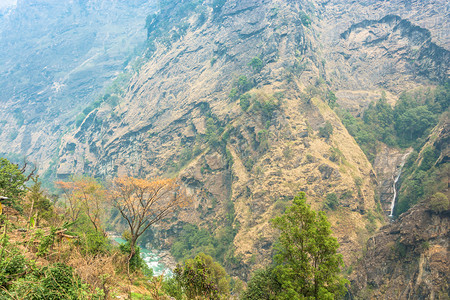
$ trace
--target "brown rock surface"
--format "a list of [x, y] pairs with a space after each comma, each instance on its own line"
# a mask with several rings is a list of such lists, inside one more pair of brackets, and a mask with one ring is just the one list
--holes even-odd
[[450, 264], [448, 252], [450, 234], [449, 227], [449, 211], [438, 214], [431, 211], [425, 202], [417, 205], [404, 214], [394, 223], [381, 228], [380, 232], [368, 240], [366, 252], [351, 275], [354, 296], [358, 299], [449, 299], [449, 284]]

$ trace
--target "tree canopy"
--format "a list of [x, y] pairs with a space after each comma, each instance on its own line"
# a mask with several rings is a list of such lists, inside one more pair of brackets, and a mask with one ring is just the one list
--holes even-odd
[[230, 279], [225, 270], [221, 265], [213, 260], [212, 257], [203, 253], [200, 253], [193, 259], [186, 260], [183, 265], [178, 264], [176, 269], [174, 270], [176, 278], [184, 290], [189, 299], [227, 299], [229, 295], [230, 285]]
[[10, 198], [5, 203], [12, 203], [16, 202], [17, 198], [23, 196], [25, 192], [25, 183], [27, 179], [24, 175], [22, 170], [17, 165], [10, 162], [5, 158], [0, 158], [0, 196]]
[[294, 198], [292, 206], [288, 208], [284, 214], [272, 220], [273, 226], [280, 230], [279, 241], [276, 246], [276, 254], [274, 258], [276, 265], [274, 271], [278, 280], [283, 285], [277, 299], [333, 299], [338, 295], [342, 295], [346, 290], [345, 285], [347, 281], [338, 275], [343, 264], [342, 255], [337, 253], [339, 244], [335, 238], [331, 236], [330, 224], [323, 212], [315, 213], [306, 202], [305, 193], [301, 192]]
[[111, 190], [109, 196], [114, 206], [120, 213], [125, 220], [129, 228], [131, 236], [129, 240], [131, 252], [129, 258], [130, 260], [135, 254], [135, 248], [137, 240], [150, 226], [172, 213], [178, 208], [185, 206], [189, 202], [184, 190], [177, 184], [176, 179], [161, 179], [149, 180], [123, 176], [115, 179]]

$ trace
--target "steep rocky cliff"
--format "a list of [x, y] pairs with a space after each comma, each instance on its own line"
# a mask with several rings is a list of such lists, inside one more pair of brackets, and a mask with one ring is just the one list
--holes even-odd
[[[188, 30], [174, 38], [176, 28], [168, 34], [171, 39], [170, 46], [160, 41], [167, 41], [167, 36], [155, 36], [157, 47], [151, 59], [132, 80], [125, 96], [118, 106], [105, 105], [88, 115], [76, 132], [64, 137], [57, 175], [62, 178], [73, 173], [91, 171], [97, 175], [109, 177], [125, 173], [136, 176], [178, 174], [196, 197], [193, 207], [177, 217], [177, 221], [194, 223], [212, 230], [215, 235], [220, 235], [227, 223], [234, 228], [234, 255], [243, 263], [232, 265], [243, 278], [248, 274], [243, 267], [249, 263], [259, 266], [269, 261], [273, 236], [268, 220], [284, 210], [288, 200], [300, 190], [306, 191], [314, 209], [323, 209], [326, 195], [333, 193], [341, 203], [330, 215], [347, 262], [354, 260], [353, 253], [358, 251], [366, 233], [367, 213], [376, 209], [374, 198], [375, 175], [370, 164], [358, 146], [326, 103], [328, 87], [318, 78], [322, 66], [309, 36], [314, 33], [299, 20], [300, 9], [298, 5], [282, 2], [248, 0], [244, 1], [227, 1], [221, 8], [198, 7], [186, 20]], [[256, 69], [251, 61], [262, 62]], [[330, 126], [332, 132], [325, 132]]]
[[450, 263], [448, 253], [450, 233], [449, 229], [450, 217], [449, 210], [439, 213], [433, 211], [428, 202], [417, 205], [401, 216], [397, 222], [381, 228], [379, 233], [369, 239], [365, 254], [352, 274], [353, 297], [357, 299], [449, 299], [449, 267]]
[[82, 111], [87, 105], [95, 101], [102, 90], [112, 82], [122, 70], [127, 58], [133, 54], [133, 50], [145, 41], [145, 16], [155, 10], [156, 1], [113, 1], [91, 0], [69, 1], [48, 0], [42, 1], [19, 0], [2, 2], [0, 13], [0, 42], [2, 46], [0, 53], [0, 154], [5, 155], [12, 153], [39, 164], [41, 173], [45, 171], [55, 157], [61, 136], [73, 123], [76, 115]]
[[[247, 276], [246, 266], [260, 266], [267, 263], [271, 253], [273, 236], [268, 220], [283, 211], [292, 195], [301, 190], [306, 191], [314, 209], [325, 209], [326, 195], [333, 194], [340, 202], [337, 209], [328, 212], [347, 264], [354, 261], [365, 239], [381, 222], [373, 216], [381, 213], [374, 199], [376, 175], [367, 159], [327, 104], [330, 87], [335, 90], [341, 104], [356, 111], [368, 101], [381, 96], [380, 88], [386, 88], [393, 102], [397, 93], [412, 84], [429, 84], [429, 79], [442, 80], [447, 74], [448, 51], [432, 42], [430, 32], [398, 16], [391, 16], [393, 10], [385, 8], [388, 15], [356, 19], [349, 13], [332, 17], [331, 12], [346, 3], [332, 2], [236, 1], [230, 0], [212, 8], [204, 4], [191, 8], [192, 13], [185, 17], [171, 7], [148, 21], [149, 37], [154, 47], [149, 61], [132, 80], [125, 96], [117, 106], [105, 105], [88, 115], [77, 131], [65, 137], [62, 144], [58, 176], [63, 178], [73, 173], [89, 171], [107, 177], [126, 173], [137, 176], [150, 176], [178, 174], [196, 197], [193, 207], [177, 216], [177, 223], [189, 222], [208, 228], [217, 236], [222, 235], [224, 227], [231, 226], [235, 235], [232, 256], [237, 259], [227, 261], [229, 268], [242, 277]], [[336, 29], [328, 30], [333, 17], [337, 24]], [[371, 4], [362, 5], [359, 10], [372, 10]], [[425, 74], [421, 67], [429, 61]], [[160, 20], [170, 20], [170, 26]]]
[[394, 199], [398, 194], [398, 182], [402, 174], [403, 168], [407, 158], [411, 154], [412, 150], [411, 148], [401, 152], [399, 149], [391, 148], [383, 144], [378, 152], [373, 165], [377, 176], [378, 183], [377, 188], [382, 206], [385, 215], [391, 215]]
[[[373, 100], [385, 93], [389, 102], [394, 104], [400, 92], [418, 86], [430, 86], [448, 80], [449, 51], [448, 26], [445, 0], [387, 1], [349, 1], [339, 0], [293, 1], [283, 0], [169, 1], [159, 1], [159, 12], [146, 18], [148, 48], [141, 59], [147, 61], [134, 75], [124, 93], [112, 92], [100, 106], [91, 111], [64, 135], [60, 143], [56, 174], [62, 180], [76, 173], [86, 173], [107, 179], [122, 174], [145, 177], [179, 175], [195, 198], [193, 205], [155, 230], [162, 247], [169, 247], [183, 224], [192, 223], [208, 229], [216, 238], [232, 231], [232, 242], [224, 260], [228, 269], [245, 279], [251, 269], [267, 264], [270, 259], [275, 233], [267, 221], [283, 212], [292, 197], [300, 190], [305, 191], [313, 208], [327, 210], [347, 265], [357, 260], [368, 236], [384, 223], [383, 208], [389, 207], [392, 198], [386, 195], [378, 202], [375, 196], [376, 185], [391, 187], [398, 159], [386, 159], [392, 152], [382, 150], [375, 170], [332, 109], [336, 95], [338, 104], [357, 115]], [[14, 105], [7, 101], [6, 125], [2, 137], [2, 148], [17, 152], [21, 149], [44, 160], [47, 167], [61, 132], [67, 129], [59, 117], [43, 133], [29, 134], [44, 123], [23, 122], [26, 126], [15, 125]], [[47, 88], [45, 93], [59, 91], [57, 83], [54, 90]], [[79, 82], [72, 78], [67, 85]], [[39, 89], [32, 90], [34, 95], [39, 95]], [[65, 106], [64, 102], [58, 102], [57, 107]], [[138, 1], [137, 8], [146, 6]], [[83, 57], [83, 63], [92, 56]]]
[[376, 234], [367, 241], [363, 257], [359, 260], [350, 276], [352, 283], [352, 296], [356, 299], [449, 299], [449, 257], [448, 253], [450, 233], [449, 228], [450, 209], [448, 184], [449, 175], [449, 153], [450, 125], [447, 114], [442, 117], [441, 121], [434, 129], [419, 153], [412, 153], [406, 169], [400, 191], [400, 197], [398, 205], [411, 208], [401, 215], [390, 224], [381, 228]]

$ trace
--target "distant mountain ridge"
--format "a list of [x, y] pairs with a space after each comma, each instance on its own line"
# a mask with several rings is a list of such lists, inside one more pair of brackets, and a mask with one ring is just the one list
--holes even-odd
[[0, 53], [0, 118], [2, 122], [0, 133], [0, 153], [17, 153], [29, 157], [30, 160], [39, 161], [41, 169], [47, 169], [58, 144], [58, 139], [74, 119], [74, 115], [96, 99], [104, 87], [109, 84], [123, 69], [128, 57], [132, 56], [134, 50], [145, 42], [145, 17], [155, 9], [155, 3], [140, 0], [132, 1], [56, 1], [52, 0], [38, 1], [21, 0], [16, 6], [10, 7], [5, 15], [0, 16], [0, 42], [2, 46]]

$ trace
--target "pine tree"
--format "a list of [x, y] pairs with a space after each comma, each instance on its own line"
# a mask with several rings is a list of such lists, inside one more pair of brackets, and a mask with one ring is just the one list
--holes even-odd
[[293, 204], [283, 215], [272, 220], [274, 227], [280, 230], [279, 241], [276, 246], [276, 254], [274, 259], [276, 264], [274, 271], [278, 280], [282, 285], [282, 290], [276, 298], [281, 299], [333, 299], [338, 296], [344, 294], [346, 290], [345, 285], [347, 281], [339, 275], [340, 269], [343, 264], [342, 255], [337, 253], [339, 244], [335, 238], [331, 236], [330, 224], [323, 212], [315, 213], [306, 202], [305, 193], [301, 192], [293, 199]]

